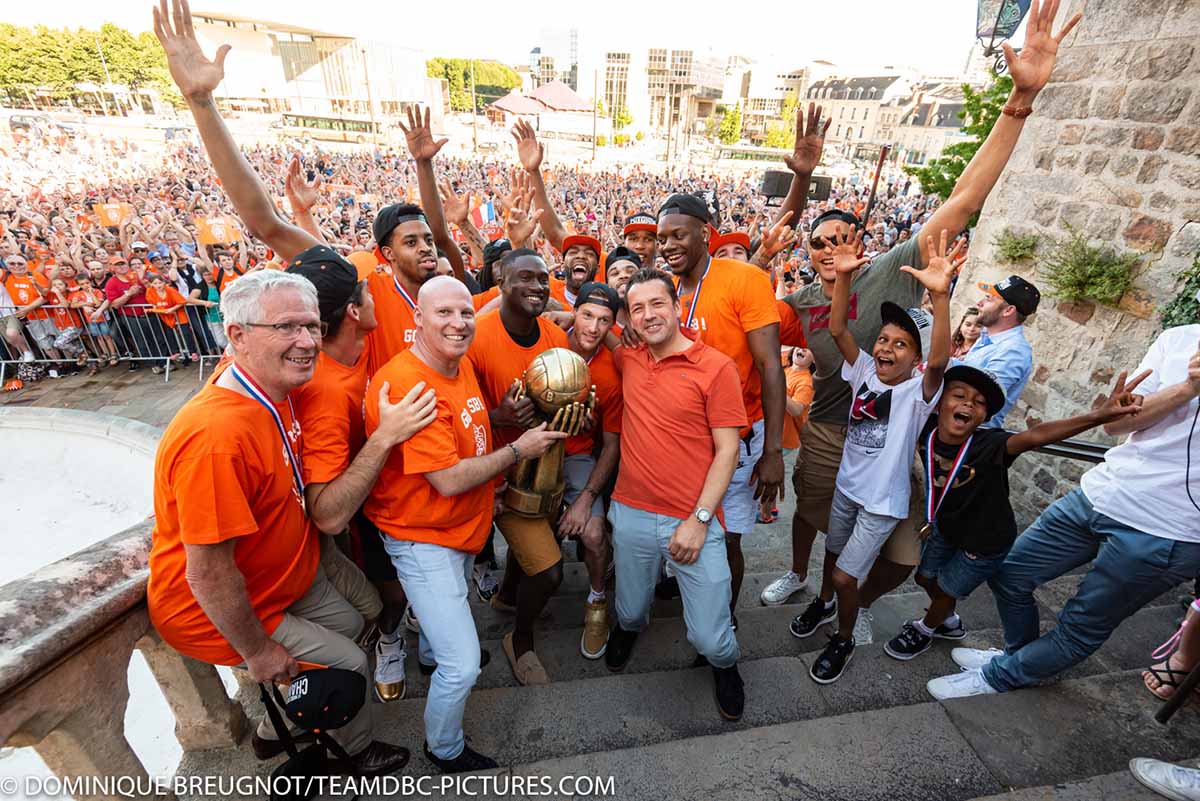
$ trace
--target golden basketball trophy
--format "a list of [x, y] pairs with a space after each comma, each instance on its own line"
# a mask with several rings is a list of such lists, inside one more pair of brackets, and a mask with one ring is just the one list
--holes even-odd
[[[595, 397], [587, 364], [579, 354], [564, 348], [553, 348], [540, 354], [531, 361], [524, 374], [521, 390], [534, 402], [539, 420], [549, 423], [548, 429], [574, 436], [589, 426], [595, 403]], [[515, 514], [529, 518], [554, 517], [560, 508], [565, 489], [563, 470], [566, 440], [558, 440], [543, 456], [532, 459], [521, 459], [511, 470], [504, 498], [505, 507]]]

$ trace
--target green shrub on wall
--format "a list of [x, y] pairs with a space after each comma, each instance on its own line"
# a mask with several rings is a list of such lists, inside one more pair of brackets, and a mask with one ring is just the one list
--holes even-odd
[[1178, 276], [1183, 282], [1177, 295], [1164, 305], [1160, 313], [1160, 319], [1164, 329], [1182, 325], [1200, 323], [1200, 304], [1197, 300], [1197, 293], [1200, 289], [1200, 254], [1197, 254], [1191, 266], [1181, 271]]
[[1040, 237], [1036, 234], [1018, 234], [1008, 227], [994, 237], [992, 243], [999, 259], [1009, 263], [1026, 262], [1034, 257]]
[[1070, 234], [1067, 238], [1055, 241], [1039, 261], [1040, 273], [1052, 287], [1054, 295], [1059, 299], [1074, 302], [1087, 300], [1115, 307], [1131, 285], [1133, 270], [1141, 260], [1141, 254], [1129, 252], [1121, 254], [1111, 247], [1098, 247], [1091, 245], [1081, 233], [1069, 228]]

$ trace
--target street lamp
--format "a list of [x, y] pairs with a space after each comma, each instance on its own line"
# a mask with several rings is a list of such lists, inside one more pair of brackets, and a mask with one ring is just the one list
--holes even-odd
[[977, 17], [976, 36], [983, 48], [983, 55], [995, 59], [993, 69], [998, 74], [1005, 71], [1006, 64], [1000, 44], [1014, 34], [1030, 8], [1031, 0], [977, 0]]

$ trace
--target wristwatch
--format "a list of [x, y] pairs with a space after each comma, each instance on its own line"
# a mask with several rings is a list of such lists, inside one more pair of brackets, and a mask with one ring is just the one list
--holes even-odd
[[693, 514], [696, 519], [701, 523], [706, 525], [710, 523], [713, 516], [711, 511], [702, 507], [696, 509]]

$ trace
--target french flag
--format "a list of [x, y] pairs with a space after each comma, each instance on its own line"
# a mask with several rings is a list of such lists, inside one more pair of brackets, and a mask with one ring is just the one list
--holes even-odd
[[477, 228], [481, 228], [486, 224], [495, 220], [496, 216], [493, 203], [491, 200], [476, 207], [472, 213], [472, 218], [474, 223]]

